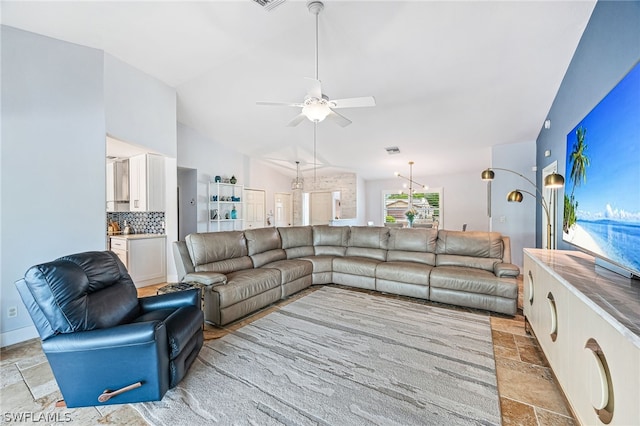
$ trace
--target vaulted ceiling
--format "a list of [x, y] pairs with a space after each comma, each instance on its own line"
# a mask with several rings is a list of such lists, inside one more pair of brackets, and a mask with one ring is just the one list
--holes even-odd
[[[319, 75], [324, 93], [333, 99], [374, 95], [377, 107], [340, 109], [354, 124], [343, 128], [325, 120], [317, 126], [316, 161], [323, 172], [354, 171], [365, 179], [392, 178], [394, 170], [405, 171], [408, 160], [415, 161], [414, 175], [475, 172], [488, 166], [491, 146], [536, 140], [596, 1], [347, 1], [327, 0], [319, 19]], [[2, 1], [2, 24], [102, 50], [176, 88], [178, 96], [178, 120], [216, 142], [232, 145], [244, 154], [264, 160], [285, 174], [295, 176], [295, 161], [300, 159], [303, 170], [312, 168], [314, 160], [313, 124], [307, 120], [295, 128], [285, 126], [299, 112], [298, 108], [259, 106], [256, 101], [302, 101], [307, 91], [306, 77], [315, 77], [315, 17], [307, 9], [305, 1], [288, 1], [268, 12], [251, 0], [227, 1], [123, 1], [119, 2], [51, 1], [44, 2]], [[401, 154], [388, 155], [385, 147], [399, 146]]]

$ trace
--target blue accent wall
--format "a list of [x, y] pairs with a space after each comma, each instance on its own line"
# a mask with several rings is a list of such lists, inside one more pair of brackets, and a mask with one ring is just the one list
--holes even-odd
[[[566, 177], [565, 164], [566, 136], [576, 125], [631, 69], [640, 59], [640, 1], [599, 1], [585, 30], [547, 117], [551, 122], [550, 129], [542, 129], [537, 139], [537, 157], [536, 161], [539, 171], [557, 159], [559, 173]], [[542, 210], [537, 206], [536, 241], [539, 248], [542, 237]], [[562, 241], [561, 229], [558, 229], [558, 249], [574, 249], [574, 247]], [[561, 227], [563, 210], [558, 208], [558, 223]], [[562, 200], [564, 190], [558, 190], [558, 199]], [[551, 150], [551, 157], [543, 156], [546, 150]], [[542, 186], [541, 176], [536, 185]]]

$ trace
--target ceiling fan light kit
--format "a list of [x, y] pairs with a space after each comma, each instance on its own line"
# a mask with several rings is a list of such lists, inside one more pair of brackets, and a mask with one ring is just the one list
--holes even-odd
[[324, 4], [320, 1], [307, 1], [307, 7], [310, 13], [314, 14], [316, 18], [315, 29], [315, 79], [308, 78], [311, 86], [302, 102], [257, 102], [258, 105], [279, 106], [286, 106], [302, 108], [300, 114], [292, 119], [286, 126], [293, 127], [299, 125], [305, 118], [314, 123], [318, 123], [328, 119], [341, 126], [345, 127], [352, 123], [350, 120], [333, 110], [341, 108], [368, 107], [375, 106], [375, 98], [372, 96], [332, 100], [326, 95], [322, 93], [321, 82], [318, 75], [318, 46], [319, 32], [318, 28], [319, 14], [324, 8]]

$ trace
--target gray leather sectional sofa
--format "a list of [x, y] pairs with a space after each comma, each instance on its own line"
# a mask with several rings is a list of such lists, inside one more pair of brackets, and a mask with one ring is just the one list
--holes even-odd
[[205, 320], [210, 323], [224, 325], [315, 284], [339, 284], [514, 315], [517, 310], [518, 289], [516, 281], [520, 268], [510, 263], [510, 239], [495, 232], [467, 232], [427, 229], [407, 229], [376, 227], [297, 226], [208, 233], [189, 234], [184, 241], [174, 242], [174, 254], [181, 281], [204, 284], [204, 302]]

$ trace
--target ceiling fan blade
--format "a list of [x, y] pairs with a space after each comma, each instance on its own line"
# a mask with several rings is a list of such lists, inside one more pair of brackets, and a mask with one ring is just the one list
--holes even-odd
[[363, 107], [371, 107], [376, 106], [375, 98], [372, 95], [367, 97], [347, 98], [343, 99], [331, 100], [331, 104], [332, 103], [336, 105], [331, 108], [340, 108]]
[[299, 103], [283, 102], [263, 102], [259, 101], [255, 103], [258, 105], [276, 106], [280, 106], [301, 107], [303, 107], [303, 104]]
[[334, 121], [334, 122], [342, 127], [345, 127], [351, 124], [352, 122], [348, 119], [340, 114], [332, 110], [331, 111], [327, 116], [326, 119], [329, 120]]
[[318, 79], [310, 78], [306, 77], [306, 79], [310, 81], [309, 86], [308, 95], [309, 97], [313, 97], [318, 99], [322, 99], [322, 94], [321, 83]]
[[307, 118], [304, 114], [301, 113], [292, 119], [287, 125], [287, 127], [294, 127], [298, 125]]

